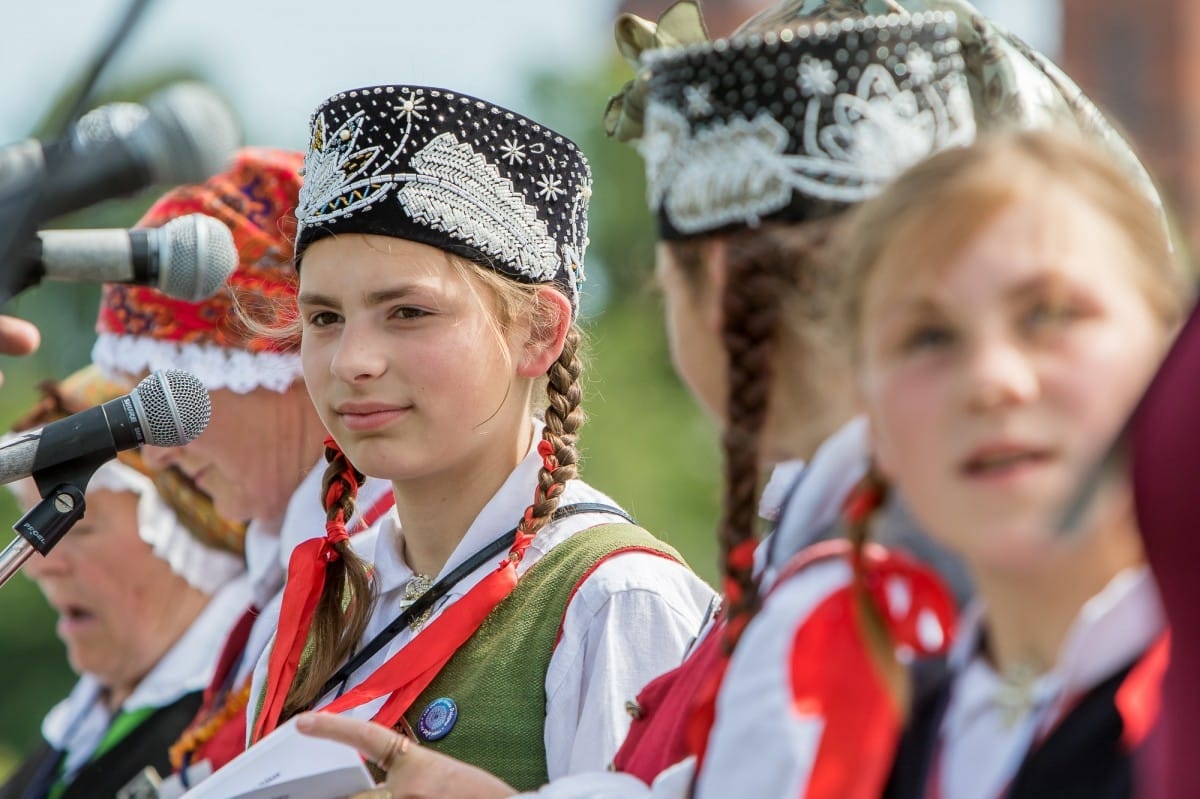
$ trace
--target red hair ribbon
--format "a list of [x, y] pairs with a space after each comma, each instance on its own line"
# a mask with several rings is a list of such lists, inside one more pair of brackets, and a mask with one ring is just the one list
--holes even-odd
[[[264, 703], [256, 720], [252, 741], [258, 741], [276, 727], [297, 671], [316, 609], [323, 592], [327, 565], [340, 559], [336, 546], [349, 540], [344, 513], [340, 508], [326, 524], [326, 536], [301, 542], [291, 553], [276, 638], [270, 653]], [[325, 440], [326, 458], [331, 462], [340, 457], [343, 463], [342, 472], [330, 482], [325, 498], [325, 508], [338, 507], [348, 491], [353, 493], [359, 485], [358, 475], [331, 436]]]

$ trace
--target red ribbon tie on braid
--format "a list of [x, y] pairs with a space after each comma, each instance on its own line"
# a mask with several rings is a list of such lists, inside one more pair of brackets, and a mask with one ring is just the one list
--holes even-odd
[[538, 454], [543, 458], [543, 465], [546, 470], [552, 473], [558, 469], [559, 467], [554, 446], [551, 442], [545, 439], [541, 439], [537, 446]]

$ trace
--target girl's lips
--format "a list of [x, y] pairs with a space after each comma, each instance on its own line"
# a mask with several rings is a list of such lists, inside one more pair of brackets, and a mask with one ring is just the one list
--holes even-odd
[[348, 430], [355, 432], [367, 432], [377, 430], [388, 425], [406, 413], [408, 409], [390, 406], [371, 409], [337, 410], [338, 415], [344, 427]]
[[1005, 481], [1017, 478], [1042, 467], [1051, 462], [1054, 457], [1053, 450], [1031, 446], [1011, 445], [981, 447], [964, 461], [960, 470], [963, 475], [972, 480], [993, 481]]

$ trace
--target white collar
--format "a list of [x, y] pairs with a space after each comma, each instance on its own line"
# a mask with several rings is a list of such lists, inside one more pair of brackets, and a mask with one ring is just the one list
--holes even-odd
[[[525, 456], [475, 518], [436, 578], [441, 579], [504, 533], [515, 526], [533, 499], [542, 460], [535, 445], [541, 438], [544, 423], [534, 418], [529, 448]], [[385, 594], [404, 585], [415, 574], [402, 556], [400, 522], [394, 511], [381, 524], [371, 553], [379, 594]], [[619, 507], [614, 501], [579, 480], [571, 480], [561, 496], [561, 505], [577, 502], [597, 502]], [[530, 555], [547, 551], [567, 533], [549, 524], [536, 537], [525, 560], [529, 565], [534, 560]]]
[[[1166, 621], [1155, 585], [1148, 566], [1138, 565], [1121, 571], [1083, 605], [1073, 621], [1062, 643], [1057, 661], [1050, 670], [1036, 679], [1032, 687], [1032, 705], [1042, 707], [1061, 698], [1083, 695], [1143, 654], [1166, 629]], [[954, 731], [993, 701], [1004, 682], [982, 655], [981, 648], [985, 609], [976, 601], [965, 611], [960, 622], [959, 636], [951, 650], [950, 663], [957, 677], [954, 699], [947, 711], [944, 729]]]

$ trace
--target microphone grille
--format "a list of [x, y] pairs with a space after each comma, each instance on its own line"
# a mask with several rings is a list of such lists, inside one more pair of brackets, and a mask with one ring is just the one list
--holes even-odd
[[171, 184], [199, 182], [221, 171], [241, 141], [240, 125], [227, 103], [214, 91], [199, 82], [180, 82], [167, 87], [147, 100], [146, 107], [153, 122], [152, 129], [156, 142], [150, 148], [150, 167], [156, 183]]
[[129, 394], [141, 409], [142, 425], [147, 444], [162, 447], [182, 446], [197, 438], [205, 429], [211, 418], [211, 402], [206, 387], [193, 375], [183, 370], [168, 369], [155, 371], [141, 381]]
[[235, 270], [239, 259], [232, 233], [226, 225], [213, 217], [197, 213], [170, 220], [162, 228], [159, 289], [169, 296], [194, 302], [204, 299], [215, 293]]

